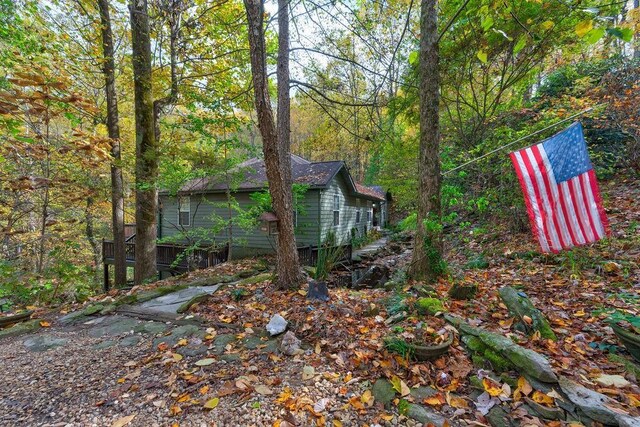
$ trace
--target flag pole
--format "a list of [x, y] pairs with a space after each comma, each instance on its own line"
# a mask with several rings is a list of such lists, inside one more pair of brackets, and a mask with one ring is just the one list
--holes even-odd
[[442, 173], [443, 176], [447, 175], [457, 170], [461, 169], [470, 164], [478, 161], [490, 155], [495, 153], [524, 140], [541, 133], [558, 125], [573, 119], [593, 110], [595, 108], [601, 105], [596, 105], [566, 118], [558, 122], [541, 129], [530, 134], [526, 135], [511, 142], [507, 144], [497, 148], [483, 155], [476, 158], [470, 160], [452, 169], [446, 171]]

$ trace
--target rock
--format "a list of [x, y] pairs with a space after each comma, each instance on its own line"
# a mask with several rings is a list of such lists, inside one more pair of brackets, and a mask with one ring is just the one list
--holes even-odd
[[321, 301], [325, 302], [329, 300], [329, 296], [327, 284], [323, 281], [319, 281], [311, 280], [308, 285], [307, 299]]
[[122, 339], [118, 344], [121, 347], [132, 347], [137, 345], [141, 342], [142, 338], [141, 336], [137, 335], [131, 335]]
[[266, 328], [270, 335], [273, 336], [278, 335], [282, 333], [286, 330], [288, 323], [280, 314], [276, 313], [272, 317], [269, 322], [266, 326]]
[[515, 423], [506, 411], [502, 407], [498, 406], [494, 406], [488, 413], [486, 416], [487, 420], [492, 427], [515, 427], [519, 425]]
[[389, 407], [390, 403], [391, 403], [395, 396], [395, 391], [392, 385], [388, 380], [384, 379], [378, 379], [374, 384], [371, 390], [376, 402], [382, 403], [385, 407]]
[[59, 347], [64, 345], [68, 342], [66, 339], [51, 337], [53, 336], [42, 335], [26, 339], [23, 343], [26, 348], [30, 351], [37, 352], [43, 352], [53, 348]]
[[594, 379], [594, 381], [603, 386], [607, 386], [617, 388], [626, 387], [632, 384], [620, 375], [613, 375], [601, 374], [600, 376]]
[[473, 327], [458, 317], [446, 314], [445, 319], [452, 324], [464, 335], [472, 335], [478, 338], [487, 346], [499, 356], [505, 359], [509, 362], [521, 373], [543, 382], [549, 383], [553, 383], [557, 382], [557, 377], [548, 360], [540, 354], [532, 350], [523, 347], [515, 343], [510, 339], [502, 335], [487, 331], [481, 328]]
[[280, 345], [280, 350], [285, 354], [291, 356], [297, 354], [300, 349], [301, 341], [289, 330], [284, 336]]
[[437, 427], [441, 427], [446, 424], [446, 419], [439, 414], [421, 405], [410, 403], [407, 410], [406, 414], [408, 417], [418, 421], [426, 425], [433, 425]]
[[84, 309], [82, 313], [83, 313], [84, 316], [90, 316], [97, 313], [101, 312], [104, 308], [104, 305], [100, 304], [92, 304], [94, 305], [90, 305]]
[[417, 401], [421, 401], [426, 398], [430, 397], [438, 393], [439, 392], [435, 389], [431, 387], [427, 386], [421, 386], [416, 388], [412, 388], [410, 392], [412, 397], [414, 397]]
[[573, 404], [576, 405], [581, 412], [590, 418], [603, 424], [615, 426], [619, 425], [618, 416], [625, 414], [620, 409], [612, 410], [617, 406], [617, 402], [603, 394], [591, 390], [561, 375], [558, 381], [562, 391]]
[[440, 312], [446, 311], [442, 303], [439, 299], [435, 298], [427, 297], [419, 298], [416, 302], [416, 308], [419, 314], [429, 314], [434, 315]]
[[17, 336], [33, 332], [41, 328], [40, 321], [41, 323], [42, 319], [33, 319], [28, 321], [16, 324], [8, 328], [0, 330], [0, 338]]
[[449, 289], [448, 294], [452, 299], [459, 300], [467, 300], [473, 298], [477, 291], [478, 285], [474, 283], [472, 284], [466, 284], [454, 283], [454, 285]]
[[511, 313], [519, 318], [522, 324], [528, 331], [535, 330], [539, 331], [542, 337], [556, 341], [557, 338], [544, 315], [536, 308], [525, 294], [509, 286], [505, 286], [499, 289], [500, 296]]
[[236, 341], [236, 337], [232, 334], [221, 334], [223, 335], [218, 335], [215, 339], [213, 343], [213, 353], [219, 355], [224, 353], [226, 346]]
[[530, 415], [539, 416], [545, 419], [552, 420], [565, 420], [566, 416], [564, 411], [562, 409], [555, 407], [549, 407], [539, 404], [528, 397], [524, 396], [524, 400], [532, 410], [533, 413]]
[[83, 310], [73, 312], [69, 313], [62, 317], [58, 319], [58, 323], [62, 324], [63, 325], [67, 325], [75, 322], [85, 317]]
[[381, 265], [373, 265], [359, 278], [354, 282], [353, 287], [357, 289], [359, 288], [376, 287], [382, 286], [388, 281], [389, 277], [389, 271], [388, 267]]

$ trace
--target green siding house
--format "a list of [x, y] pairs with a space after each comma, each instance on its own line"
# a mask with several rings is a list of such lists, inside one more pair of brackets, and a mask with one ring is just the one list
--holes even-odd
[[[339, 245], [348, 244], [352, 236], [362, 236], [374, 227], [385, 225], [387, 218], [387, 201], [384, 192], [378, 187], [368, 187], [355, 183], [343, 161], [311, 162], [292, 154], [292, 176], [295, 183], [305, 185], [307, 189], [294, 216], [297, 242], [298, 247], [319, 246], [332, 231]], [[216, 220], [227, 220], [236, 213], [227, 209], [227, 185], [211, 178], [200, 178], [188, 182], [182, 186], [176, 195], [160, 192], [159, 238], [177, 237], [196, 229], [214, 229]], [[232, 228], [234, 257], [274, 252], [276, 237], [259, 225], [247, 229], [234, 224]], [[246, 210], [256, 203], [249, 196], [268, 187], [264, 160], [255, 158], [238, 165], [244, 173], [244, 180], [233, 188], [232, 195], [242, 210]], [[228, 226], [211, 238], [217, 243], [223, 244], [228, 241]]]

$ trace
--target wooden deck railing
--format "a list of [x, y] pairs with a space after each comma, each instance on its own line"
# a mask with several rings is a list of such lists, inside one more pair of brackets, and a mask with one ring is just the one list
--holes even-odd
[[[185, 271], [205, 268], [215, 266], [228, 260], [228, 246], [216, 250], [200, 249], [195, 249], [178, 245], [158, 244], [156, 262], [159, 270], [166, 270]], [[115, 249], [113, 241], [105, 241], [103, 243], [103, 260], [105, 264], [113, 261], [115, 257]], [[136, 252], [136, 243], [126, 242], [125, 245], [126, 262], [135, 262]]]

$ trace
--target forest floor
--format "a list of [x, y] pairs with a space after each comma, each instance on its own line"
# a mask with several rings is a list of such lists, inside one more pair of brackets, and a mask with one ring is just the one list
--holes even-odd
[[[272, 288], [264, 259], [238, 261], [127, 291], [114, 292], [94, 298], [85, 306], [37, 312], [40, 327], [26, 335], [0, 338], [0, 424], [8, 426], [166, 426], [289, 426], [326, 425], [333, 426], [458, 425], [529, 426], [594, 425], [592, 417], [610, 425], [637, 425], [640, 414], [640, 369], [617, 339], [606, 319], [635, 321], [640, 314], [640, 183], [621, 178], [605, 183], [602, 188], [613, 237], [597, 244], [550, 256], [540, 255], [531, 237], [494, 226], [489, 230], [478, 225], [447, 236], [449, 276], [430, 288], [404, 279], [400, 273], [409, 260], [410, 243], [392, 237], [386, 248], [362, 265], [376, 264], [390, 270], [394, 285], [371, 288], [329, 287], [329, 302], [308, 301], [306, 288], [283, 292]], [[443, 320], [442, 312], [461, 317], [470, 325], [500, 334], [545, 357], [554, 374], [600, 395], [579, 411], [566, 399], [565, 389], [540, 381], [504, 362], [504, 357], [474, 356], [456, 329]], [[188, 323], [140, 320], [105, 309], [119, 300], [176, 285], [209, 286], [223, 283], [179, 318]], [[497, 294], [501, 286], [511, 286], [524, 293], [549, 320], [557, 341], [521, 332], [518, 323]], [[410, 341], [418, 337], [436, 345], [453, 338], [448, 353], [434, 360], [422, 362], [403, 357], [389, 348], [390, 335]], [[453, 284], [477, 284], [476, 296], [468, 300], [454, 300], [447, 294]], [[265, 328], [276, 312], [287, 320], [290, 334], [272, 337]], [[425, 309], [418, 300], [426, 295], [443, 303]], [[77, 309], [84, 309], [86, 316], [73, 317]]]

